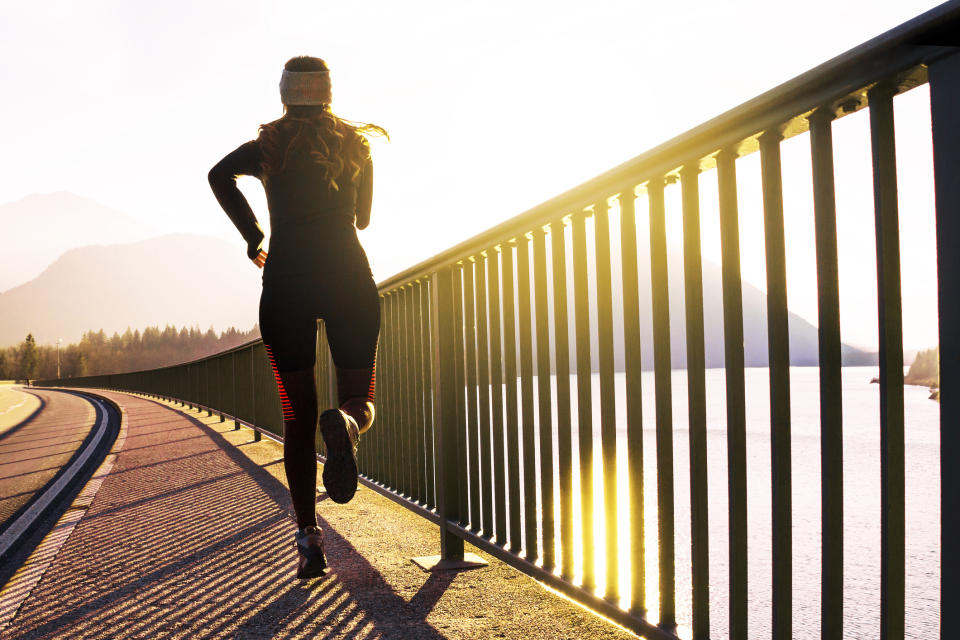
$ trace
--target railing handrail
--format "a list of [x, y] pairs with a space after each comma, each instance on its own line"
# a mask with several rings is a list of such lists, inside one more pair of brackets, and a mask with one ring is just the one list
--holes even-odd
[[[416, 279], [555, 220], [559, 211], [572, 211], [592, 205], [597, 192], [607, 193], [630, 187], [651, 176], [671, 173], [685, 163], [701, 160], [725, 147], [756, 135], [788, 118], [790, 122], [782, 132], [784, 139], [800, 134], [808, 129], [805, 113], [823, 106], [837, 109], [878, 75], [907, 71], [950, 52], [953, 48], [930, 44], [954, 22], [960, 22], [960, 0], [950, 0], [738, 106], [497, 225], [455, 245], [378, 283], [378, 288], [383, 291]], [[903, 77], [897, 88], [901, 91], [925, 82], [925, 69], [919, 69], [921, 75]], [[866, 106], [866, 99], [860, 99], [854, 104], [844, 104], [838, 115], [846, 115]], [[755, 145], [741, 149], [746, 152], [757, 150]], [[900, 47], [917, 42], [927, 46]], [[700, 162], [703, 170], [711, 165]]]

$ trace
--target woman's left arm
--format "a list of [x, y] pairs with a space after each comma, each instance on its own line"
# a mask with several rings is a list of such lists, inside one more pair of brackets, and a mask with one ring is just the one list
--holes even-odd
[[361, 230], [366, 228], [369, 224], [372, 204], [372, 191], [373, 171], [371, 158], [368, 156], [361, 172], [357, 195], [356, 210], [356, 227]]
[[247, 254], [250, 259], [256, 261], [261, 251], [264, 234], [248, 202], [235, 183], [239, 174], [260, 177], [260, 154], [257, 140], [245, 143], [226, 156], [209, 171], [208, 180], [212, 190], [219, 203], [240, 232], [247, 244]]

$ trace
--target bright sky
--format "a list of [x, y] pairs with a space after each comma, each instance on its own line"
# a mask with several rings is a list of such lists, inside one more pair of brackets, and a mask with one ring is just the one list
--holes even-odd
[[[374, 144], [376, 179], [372, 225], [361, 236], [379, 280], [565, 190], [939, 4], [929, 0], [810, 0], [800, 5], [756, 0], [641, 3], [634, 0], [457, 3], [448, 1], [372, 2], [136, 2], [96, 0], [80, 3], [57, 0], [42, 3], [4, 2], [0, 7], [0, 82], [4, 88], [0, 116], [5, 124], [0, 203], [36, 192], [70, 190], [151, 222], [162, 230], [210, 233], [240, 245], [239, 236], [210, 194], [205, 173], [220, 157], [256, 134], [257, 126], [281, 115], [277, 86], [283, 61], [296, 54], [319, 55], [331, 65], [335, 111], [351, 119], [375, 122], [390, 130], [392, 142]], [[905, 347], [926, 347], [936, 342], [935, 266], [926, 93], [922, 88], [898, 99], [898, 128], [902, 111], [910, 121], [898, 135], [899, 150], [909, 158], [901, 169], [902, 213], [904, 220]], [[868, 132], [858, 115], [840, 122], [836, 133], [844, 332], [846, 340], [868, 346], [876, 342], [876, 299], [873, 266]], [[788, 286], [793, 310], [816, 321], [815, 275], [807, 261], [813, 248], [808, 186], [785, 177], [791, 263]], [[810, 174], [806, 136], [785, 145], [784, 170]], [[744, 244], [758, 243], [755, 202], [743, 196]], [[744, 278], [764, 286], [763, 255], [744, 250]], [[264, 224], [268, 217], [259, 182], [247, 178], [241, 185]], [[705, 257], [718, 259], [710, 226], [705, 207]], [[749, 190], [752, 161], [737, 163]]]

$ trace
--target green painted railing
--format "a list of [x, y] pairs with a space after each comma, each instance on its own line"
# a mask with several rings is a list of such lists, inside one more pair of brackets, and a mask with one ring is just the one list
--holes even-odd
[[[960, 3], [953, 0], [686, 133], [380, 284], [383, 325], [377, 363], [378, 420], [359, 450], [364, 482], [440, 524], [443, 555], [458, 558], [466, 540], [650, 638], [676, 638], [672, 390], [664, 190], [667, 183], [681, 184], [690, 452], [692, 615], [687, 624], [694, 638], [708, 638], [710, 628], [704, 324], [698, 175], [717, 170], [721, 225], [728, 473], [729, 638], [748, 638], [747, 483], [743, 328], [736, 159], [759, 151], [762, 170], [771, 410], [773, 638], [793, 636], [790, 382], [780, 149], [783, 139], [810, 132], [819, 312], [822, 479], [822, 638], [843, 638], [844, 550], [841, 358], [832, 121], [869, 108], [873, 164], [879, 298], [882, 477], [881, 626], [875, 637], [904, 637], [905, 575], [904, 411], [898, 218], [892, 98], [923, 83], [930, 83], [935, 167], [941, 371], [942, 547], [941, 638], [960, 638], [960, 344], [960, 49]], [[283, 426], [274, 380], [260, 341], [193, 362], [137, 373], [43, 381], [39, 384], [136, 390], [182, 401], [279, 435]], [[654, 350], [658, 548], [644, 549], [641, 349]], [[653, 344], [641, 344], [636, 205], [643, 200], [648, 207]], [[624, 347], [628, 488], [616, 486], [614, 326]], [[647, 621], [645, 553], [658, 554], [659, 621]], [[630, 562], [618, 558], [617, 491], [629, 491]], [[322, 406], [332, 403], [334, 380], [322, 330], [318, 344], [318, 384]], [[597, 593], [593, 517], [605, 519], [604, 593]], [[601, 477], [594, 478], [594, 371], [598, 371]], [[630, 572], [630, 604], [621, 609], [617, 575], [623, 566]], [[593, 505], [595, 482], [603, 484], [604, 505]], [[611, 205], [618, 210], [619, 229], [609, 229]], [[611, 233], [619, 236], [619, 256], [611, 259]]]

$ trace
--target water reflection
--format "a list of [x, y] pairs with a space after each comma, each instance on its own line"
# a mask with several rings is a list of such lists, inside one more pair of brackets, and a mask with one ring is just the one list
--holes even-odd
[[[878, 387], [869, 383], [876, 368], [844, 368], [844, 532], [845, 540], [844, 629], [850, 637], [872, 637], [880, 627], [880, 447]], [[939, 405], [929, 400], [926, 388], [905, 388], [906, 425], [907, 565], [906, 625], [909, 637], [933, 637], [939, 632]], [[820, 443], [818, 370], [814, 368], [792, 368], [793, 605], [795, 634], [820, 633]], [[771, 617], [771, 531], [769, 389], [766, 369], [746, 370], [748, 497], [748, 586], [750, 637], [768, 637]], [[706, 377], [709, 517], [711, 636], [727, 637], [728, 613], [727, 465], [724, 370], [709, 370]], [[691, 620], [690, 510], [686, 383], [685, 371], [673, 372], [676, 604], [681, 637], [688, 637]], [[643, 377], [645, 570], [647, 620], [660, 620], [655, 440], [654, 381], [652, 373]], [[620, 607], [628, 608], [630, 601], [630, 565], [636, 539], [631, 533], [626, 437], [625, 378], [617, 373], [617, 527]], [[594, 565], [597, 596], [606, 593], [606, 541], [599, 418], [599, 375], [593, 378]], [[583, 558], [576, 416], [576, 392], [571, 394], [573, 464], [574, 582], [582, 583]], [[555, 558], [561, 558], [559, 472], [555, 410], [553, 417], [554, 468]], [[521, 452], [521, 459], [539, 465], [541, 452]]]

